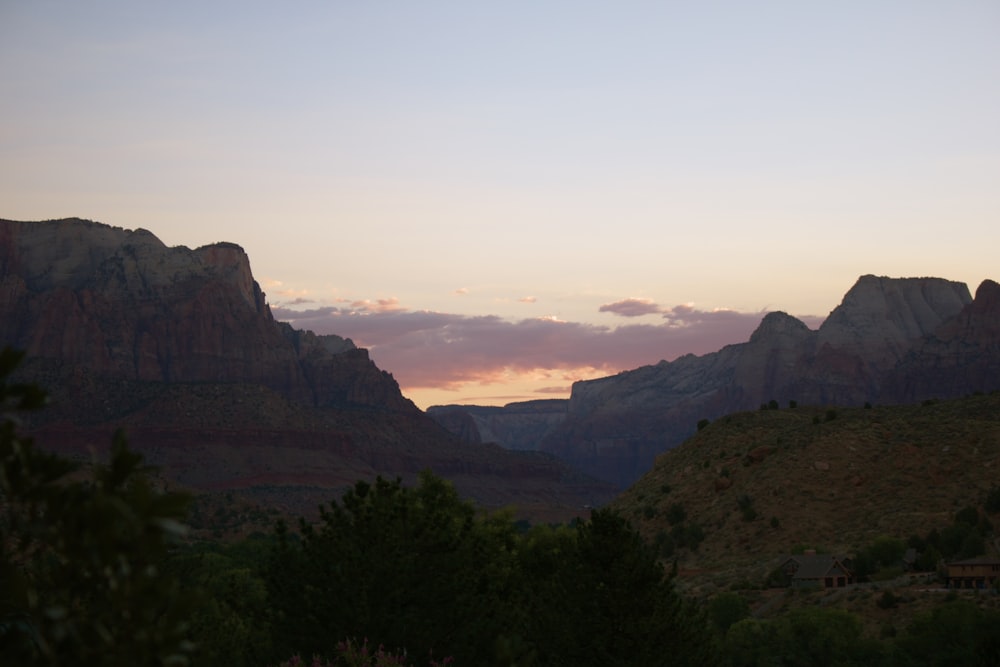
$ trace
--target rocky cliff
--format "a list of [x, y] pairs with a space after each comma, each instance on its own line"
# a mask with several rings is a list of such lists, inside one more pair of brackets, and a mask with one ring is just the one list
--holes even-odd
[[466, 441], [474, 443], [487, 442], [496, 443], [507, 449], [518, 450], [536, 450], [540, 441], [567, 417], [568, 400], [563, 399], [545, 399], [511, 403], [501, 407], [449, 405], [443, 406], [432, 406], [426, 411], [434, 420]]
[[0, 343], [28, 351], [28, 361], [21, 374], [51, 390], [54, 404], [36, 419], [35, 427], [57, 448], [82, 451], [108, 441], [115, 426], [125, 426], [138, 447], [176, 479], [197, 488], [301, 487], [338, 488], [374, 474], [411, 478], [425, 467], [453, 476], [465, 494], [488, 503], [553, 504], [576, 508], [608, 499], [608, 489], [574, 474], [549, 456], [519, 456], [496, 447], [469, 448], [436, 424], [402, 395], [395, 380], [349, 340], [297, 330], [274, 320], [243, 249], [229, 242], [197, 248], [167, 247], [147, 230], [132, 231], [75, 219], [43, 222], [0, 221]]
[[236, 244], [220, 243], [192, 250], [185, 247], [168, 248], [147, 230], [131, 231], [79, 220], [36, 223], [0, 221], [0, 341], [27, 351], [33, 359], [55, 360], [105, 376], [143, 381], [228, 382], [258, 382], [294, 400], [315, 405], [355, 405], [406, 411], [417, 409], [401, 395], [393, 378], [380, 370], [348, 340], [295, 331], [274, 321], [259, 285], [253, 279], [247, 254]]
[[894, 278], [862, 276], [816, 332], [785, 312], [768, 313], [748, 341], [702, 356], [689, 355], [604, 378], [574, 383], [566, 417], [539, 440], [538, 449], [553, 453], [578, 468], [624, 488], [649, 469], [656, 455], [676, 445], [694, 433], [698, 421], [760, 406], [774, 400], [785, 406], [790, 400], [802, 405], [862, 405], [867, 402], [893, 404], [966, 395], [970, 392], [1000, 388], [1000, 286], [990, 280], [983, 283], [973, 300], [966, 285], [937, 278]]

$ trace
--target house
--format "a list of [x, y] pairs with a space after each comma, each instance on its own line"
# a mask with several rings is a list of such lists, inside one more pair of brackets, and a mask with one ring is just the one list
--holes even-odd
[[806, 588], [810, 587], [829, 588], [844, 587], [855, 582], [850, 568], [851, 560], [845, 556], [836, 556], [828, 554], [817, 554], [813, 551], [808, 551], [803, 554], [791, 555], [782, 562], [781, 569], [789, 586], [797, 588]]
[[946, 563], [947, 574], [946, 579], [946, 585], [950, 588], [971, 588], [982, 589], [996, 585], [1000, 575], [1000, 560], [993, 558], [978, 557], [971, 559]]

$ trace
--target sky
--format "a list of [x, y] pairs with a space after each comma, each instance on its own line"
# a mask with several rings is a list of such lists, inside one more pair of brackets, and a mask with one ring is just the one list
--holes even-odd
[[983, 279], [1000, 279], [1000, 4], [996, 0], [608, 2], [390, 2], [0, 1], [0, 218], [23, 220], [81, 217], [129, 229], [148, 228], [168, 245], [241, 244], [277, 318], [313, 331], [350, 337], [421, 407], [449, 403], [486, 404], [567, 396], [573, 382], [745, 341], [767, 311], [784, 310], [816, 328], [861, 275], [938, 276], [967, 283], [972, 293]]

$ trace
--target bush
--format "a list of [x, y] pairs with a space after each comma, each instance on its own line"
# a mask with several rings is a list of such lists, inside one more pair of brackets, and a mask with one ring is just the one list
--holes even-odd
[[708, 606], [708, 619], [718, 632], [724, 635], [732, 625], [750, 616], [750, 607], [746, 600], [738, 593], [730, 592], [725, 592], [713, 597]]
[[886, 590], [878, 599], [876, 603], [879, 608], [884, 609], [892, 609], [897, 607], [900, 600], [895, 594], [888, 590]]
[[745, 494], [738, 496], [737, 503], [738, 507], [741, 513], [742, 520], [746, 522], [751, 522], [756, 519], [757, 513], [753, 505], [752, 498]]
[[687, 514], [685, 509], [681, 503], [672, 503], [668, 509], [665, 516], [671, 525], [676, 525], [685, 521]]
[[[0, 495], [4, 500], [0, 519], [0, 651], [4, 664], [36, 664], [85, 666], [186, 664], [193, 648], [187, 637], [187, 624], [193, 599], [181, 591], [179, 581], [165, 572], [166, 558], [186, 531], [181, 522], [189, 499], [184, 495], [159, 491], [143, 472], [141, 456], [129, 450], [123, 433], [114, 436], [109, 463], [95, 466], [85, 475], [77, 464], [36, 449], [33, 441], [18, 434], [14, 417], [4, 416], [0, 423]], [[7, 379], [24, 355], [5, 348], [0, 353], [0, 407], [21, 410], [38, 409], [44, 402], [44, 392], [32, 386], [7, 384]]]
[[1000, 487], [993, 485], [987, 495], [984, 504], [984, 509], [990, 513], [996, 513], [1000, 512]]

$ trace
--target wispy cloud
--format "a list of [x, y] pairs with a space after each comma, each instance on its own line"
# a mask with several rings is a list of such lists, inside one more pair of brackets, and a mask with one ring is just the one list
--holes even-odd
[[601, 305], [598, 312], [608, 312], [625, 317], [638, 317], [646, 315], [660, 313], [662, 308], [650, 299], [638, 298], [628, 298], [623, 300], [611, 303]]
[[536, 303], [538, 299], [534, 296], [523, 296], [516, 301], [523, 303]]
[[[497, 316], [472, 316], [441, 312], [408, 310], [395, 299], [353, 301], [346, 305], [297, 310], [278, 305], [272, 308], [274, 316], [299, 328], [351, 338], [359, 346], [368, 348], [379, 367], [392, 373], [404, 388], [451, 388], [470, 383], [501, 383], [512, 375], [552, 373], [552, 393], [563, 391], [577, 378], [614, 373], [690, 353], [701, 354], [715, 351], [726, 345], [747, 340], [765, 313], [744, 313], [728, 310], [703, 311], [687, 305], [656, 311], [666, 320], [657, 324], [630, 324], [614, 327], [542, 317], [510, 321]], [[816, 326], [820, 318], [807, 318], [807, 325]], [[561, 380], [564, 387], [555, 386]]]

